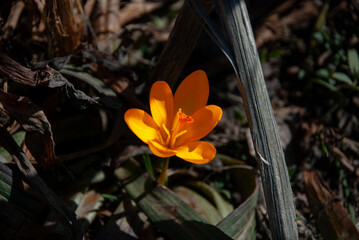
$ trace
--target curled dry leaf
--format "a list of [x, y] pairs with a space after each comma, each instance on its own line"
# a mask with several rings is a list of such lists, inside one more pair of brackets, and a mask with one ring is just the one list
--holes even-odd
[[343, 206], [340, 200], [336, 198], [334, 194], [323, 185], [321, 180], [317, 173], [313, 171], [309, 172], [304, 172], [303, 176], [305, 187], [310, 205], [315, 217], [318, 228], [324, 239], [345, 239], [350, 240], [359, 239], [359, 234], [358, 230], [350, 218], [349, 214]]
[[48, 67], [46, 68], [34, 71], [32, 69], [24, 67], [19, 63], [3, 53], [0, 53], [0, 74], [7, 77], [11, 80], [25, 85], [34, 87], [41, 86], [46, 86], [50, 88], [54, 88], [63, 86], [66, 84], [67, 80], [62, 77], [60, 73], [53, 69]]
[[97, 98], [99, 97], [92, 98], [88, 96], [83, 92], [79, 90], [75, 89], [73, 85], [56, 70], [47, 66], [43, 68], [37, 70], [33, 70], [25, 67], [20, 64], [5, 54], [0, 52], [0, 74], [7, 77], [11, 80], [28, 86], [37, 87], [60, 88], [64, 93], [68, 100], [70, 100], [72, 104], [81, 109], [88, 107], [89, 105], [106, 106], [116, 109], [120, 109], [117, 103], [106, 98], [106, 96], [102, 98]]
[[39, 107], [32, 103], [29, 99], [25, 97], [21, 97], [7, 93], [1, 90], [0, 91], [0, 100], [3, 106], [2, 112], [6, 113], [9, 117], [14, 119], [19, 122], [26, 131], [27, 132], [25, 140], [26, 145], [41, 167], [45, 169], [54, 165], [55, 161], [54, 142], [51, 129], [51, 126], [45, 114]]

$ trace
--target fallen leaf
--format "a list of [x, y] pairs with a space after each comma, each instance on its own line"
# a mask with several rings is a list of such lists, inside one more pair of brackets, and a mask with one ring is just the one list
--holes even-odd
[[352, 240], [359, 239], [359, 232], [358, 230], [352, 221], [347, 211], [343, 206], [341, 201], [327, 188], [323, 184], [321, 179], [316, 172], [312, 171], [310, 172], [304, 172], [303, 176], [305, 187], [310, 205], [314, 215], [319, 230], [324, 239], [343, 239]]
[[0, 74], [8, 78], [13, 81], [29, 86], [36, 87], [61, 88], [61, 89], [67, 98], [73, 105], [81, 109], [85, 108], [92, 105], [101, 106], [107, 106], [116, 109], [120, 109], [117, 103], [107, 98], [107, 96], [101, 97], [96, 97], [92, 98], [88, 96], [83, 92], [77, 89], [65, 78], [59, 72], [54, 69], [47, 66], [37, 70], [33, 70], [25, 67], [20, 64], [5, 54], [0, 52]]
[[102, 206], [104, 199], [100, 194], [93, 190], [89, 190], [91, 191], [86, 192], [80, 202], [75, 212], [82, 223], [82, 227], [85, 231], [89, 226], [94, 220], [97, 215], [97, 210]]
[[55, 144], [54, 142], [50, 124], [46, 116], [43, 111], [39, 107], [32, 103], [29, 99], [25, 97], [21, 97], [11, 94], [5, 92], [0, 89], [0, 100], [2, 104], [7, 115], [19, 122], [26, 132], [25, 143], [31, 153], [39, 164], [43, 169], [47, 169], [55, 164], [55, 153], [54, 148]]

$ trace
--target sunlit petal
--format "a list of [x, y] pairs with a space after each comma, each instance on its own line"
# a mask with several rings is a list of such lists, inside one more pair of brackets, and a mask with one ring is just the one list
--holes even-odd
[[167, 128], [171, 128], [170, 124], [172, 123], [173, 115], [174, 115], [173, 110], [174, 105], [173, 100], [173, 95], [171, 90], [169, 86], [166, 82], [162, 81], [158, 81], [153, 84], [153, 85], [151, 89], [150, 96], [150, 104], [151, 114], [154, 120], [158, 126], [163, 126], [161, 125], [165, 124]]
[[198, 164], [202, 164], [207, 163], [213, 159], [215, 157], [216, 153], [216, 149], [212, 144], [202, 141], [194, 141], [182, 145], [179, 147], [175, 149], [179, 152], [177, 152], [176, 156], [185, 160], [192, 163]]
[[128, 126], [134, 134], [144, 142], [147, 143], [151, 140], [158, 138], [159, 131], [159, 127], [156, 124], [152, 117], [144, 111], [139, 109], [130, 109], [125, 112], [124, 118]]
[[174, 96], [174, 110], [177, 112], [180, 107], [186, 115], [191, 115], [200, 108], [205, 106], [207, 104], [209, 93], [209, 86], [207, 77], [204, 71], [199, 70], [192, 73], [183, 80], [177, 89]]
[[177, 151], [166, 147], [162, 145], [155, 140], [153, 141], [149, 141], [148, 144], [153, 154], [160, 157], [170, 157], [176, 155]]
[[201, 108], [192, 115], [193, 122], [185, 125], [182, 130], [187, 130], [187, 132], [181, 136], [176, 140], [175, 147], [180, 146], [187, 142], [189, 142], [200, 139], [204, 137], [212, 131], [212, 130], [217, 124], [220, 120], [222, 116], [222, 109], [215, 105], [209, 105]]

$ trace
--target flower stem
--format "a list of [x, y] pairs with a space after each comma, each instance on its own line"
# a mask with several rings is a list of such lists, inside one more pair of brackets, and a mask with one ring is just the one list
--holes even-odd
[[164, 185], [167, 175], [167, 171], [169, 164], [169, 157], [167, 158], [165, 158], [165, 160], [163, 164], [161, 174], [157, 181], [159, 185]]

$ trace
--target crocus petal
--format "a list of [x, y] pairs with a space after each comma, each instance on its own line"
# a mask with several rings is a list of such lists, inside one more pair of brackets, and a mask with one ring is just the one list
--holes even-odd
[[144, 142], [147, 143], [151, 140], [156, 139], [158, 138], [159, 130], [158, 131], [159, 127], [156, 124], [152, 117], [144, 111], [139, 109], [130, 109], [125, 112], [124, 118], [128, 126], [134, 134]]
[[173, 110], [173, 95], [171, 90], [169, 86], [166, 82], [162, 81], [158, 81], [153, 84], [153, 85], [150, 92], [150, 104], [151, 114], [154, 120], [158, 126], [163, 126], [161, 125], [165, 124], [167, 128], [170, 128], [170, 124], [172, 123], [173, 115], [174, 115]]
[[155, 140], [151, 141], [149, 141], [148, 144], [150, 148], [150, 149], [154, 155], [161, 157], [170, 157], [176, 155], [177, 151], [172, 149], [170, 149], [162, 145]]
[[207, 163], [210, 161], [215, 157], [216, 153], [216, 149], [212, 144], [202, 141], [194, 141], [181, 145], [180, 147], [176, 148], [177, 152], [176, 156], [185, 160], [192, 163], [198, 164], [202, 164]]
[[209, 134], [212, 130], [217, 124], [220, 120], [222, 116], [222, 109], [215, 105], [209, 105], [199, 109], [192, 116], [194, 121], [185, 125], [181, 130], [187, 130], [187, 132], [178, 138], [175, 143], [175, 147], [180, 146], [187, 142], [191, 142], [202, 138]]
[[174, 110], [177, 112], [180, 107], [183, 113], [188, 114], [186, 115], [191, 115], [200, 108], [205, 106], [207, 104], [209, 93], [209, 86], [207, 77], [204, 71], [199, 70], [192, 73], [183, 80], [177, 89], [174, 96]]

